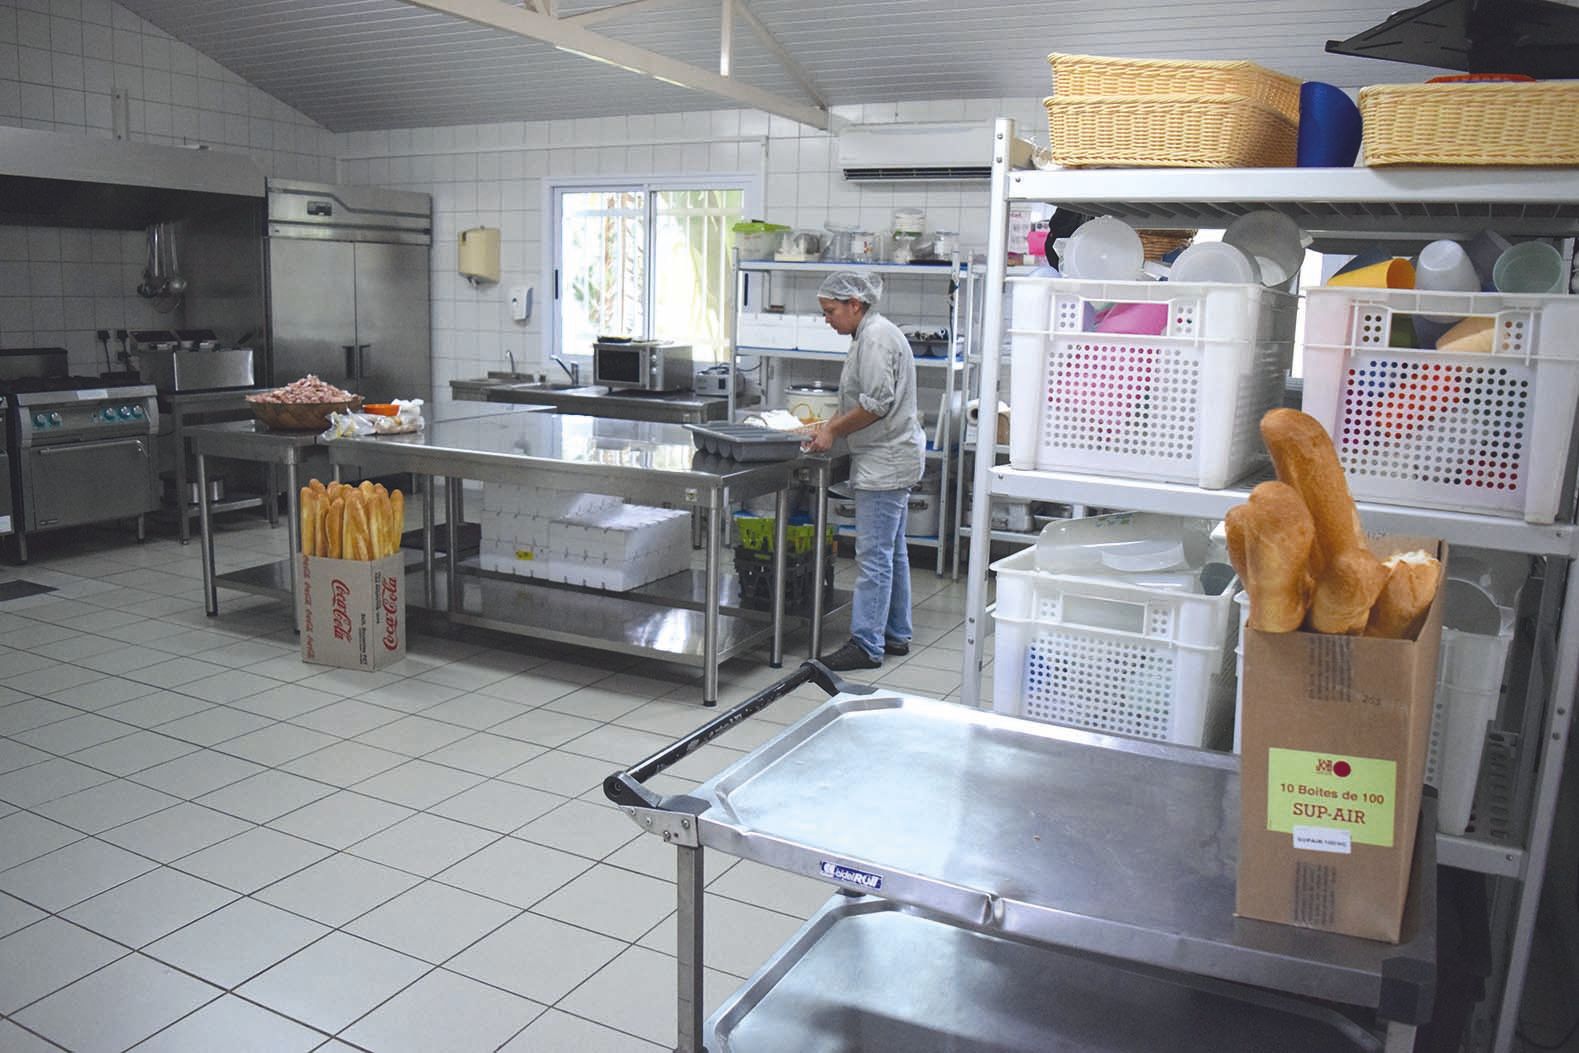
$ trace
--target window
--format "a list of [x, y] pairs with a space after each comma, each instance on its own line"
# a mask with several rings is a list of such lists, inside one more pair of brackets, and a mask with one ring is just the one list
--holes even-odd
[[595, 338], [606, 335], [668, 340], [691, 345], [697, 362], [727, 361], [728, 312], [733, 308], [731, 265], [732, 225], [745, 215], [746, 190], [742, 182], [694, 179], [555, 187], [553, 191], [555, 229], [554, 262], [556, 308], [550, 348], [558, 356], [589, 355]]

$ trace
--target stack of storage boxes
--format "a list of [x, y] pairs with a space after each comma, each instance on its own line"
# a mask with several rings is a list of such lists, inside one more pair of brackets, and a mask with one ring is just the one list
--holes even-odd
[[623, 592], [687, 569], [691, 555], [689, 519], [685, 511], [624, 504], [619, 497], [542, 487], [487, 484], [483, 492], [480, 561], [486, 571]]

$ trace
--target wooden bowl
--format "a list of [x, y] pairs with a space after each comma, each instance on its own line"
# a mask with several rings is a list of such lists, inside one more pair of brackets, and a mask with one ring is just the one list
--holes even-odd
[[256, 418], [271, 430], [290, 431], [324, 431], [329, 425], [329, 415], [333, 412], [344, 412], [358, 410], [363, 402], [359, 395], [343, 401], [320, 403], [281, 403], [258, 400], [249, 396], [248, 401]]

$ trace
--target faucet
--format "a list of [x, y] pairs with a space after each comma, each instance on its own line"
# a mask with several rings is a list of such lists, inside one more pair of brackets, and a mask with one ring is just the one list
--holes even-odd
[[567, 364], [563, 359], [556, 355], [550, 355], [551, 360], [565, 370], [572, 384], [579, 386], [579, 364]]
[[504, 353], [509, 364], [509, 370], [511, 374], [516, 374], [516, 365], [513, 353], [513, 351], [506, 349]]

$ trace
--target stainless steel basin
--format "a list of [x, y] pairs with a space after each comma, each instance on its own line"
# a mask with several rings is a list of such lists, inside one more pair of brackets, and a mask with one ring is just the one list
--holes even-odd
[[506, 371], [489, 371], [486, 379], [498, 381], [508, 381], [524, 383], [531, 383], [545, 379], [544, 374]]

